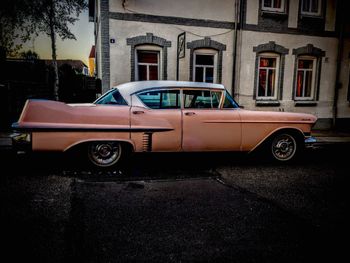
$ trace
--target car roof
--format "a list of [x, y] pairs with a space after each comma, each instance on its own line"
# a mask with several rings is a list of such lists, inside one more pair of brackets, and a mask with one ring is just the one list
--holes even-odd
[[167, 87], [168, 88], [174, 88], [178, 87], [179, 88], [184, 87], [195, 88], [218, 89], [224, 89], [224, 86], [220, 84], [216, 84], [200, 82], [180, 81], [138, 81], [134, 82], [131, 82], [118, 85], [112, 88], [117, 88], [123, 97], [126, 98], [130, 97], [130, 95], [141, 91], [156, 88], [154, 89]]

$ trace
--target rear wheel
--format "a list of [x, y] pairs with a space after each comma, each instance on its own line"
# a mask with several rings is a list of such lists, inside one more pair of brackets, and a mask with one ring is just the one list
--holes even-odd
[[88, 156], [91, 163], [98, 167], [104, 168], [108, 168], [113, 166], [117, 164], [121, 158], [122, 154], [122, 147], [120, 143], [118, 142], [93, 142], [88, 145]]
[[298, 141], [296, 137], [291, 134], [287, 133], [280, 133], [282, 134], [277, 134], [272, 140], [270, 146], [271, 153], [273, 158], [278, 161], [288, 161], [293, 159], [296, 155], [299, 150], [300, 144], [298, 144]]

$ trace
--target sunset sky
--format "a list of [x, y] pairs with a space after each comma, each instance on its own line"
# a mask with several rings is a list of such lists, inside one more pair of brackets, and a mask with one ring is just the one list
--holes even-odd
[[[88, 66], [88, 58], [90, 51], [92, 45], [94, 45], [94, 35], [93, 22], [89, 22], [88, 14], [88, 10], [86, 10], [80, 14], [79, 19], [72, 27], [71, 25], [71, 31], [75, 36], [77, 40], [71, 40], [67, 39], [63, 41], [58, 37], [57, 40], [57, 59], [75, 59], [82, 60]], [[51, 59], [51, 42], [48, 36], [44, 35], [40, 35], [33, 41], [29, 41], [23, 45], [23, 50], [33, 50], [33, 43], [34, 45], [34, 51], [39, 54], [41, 59]]]

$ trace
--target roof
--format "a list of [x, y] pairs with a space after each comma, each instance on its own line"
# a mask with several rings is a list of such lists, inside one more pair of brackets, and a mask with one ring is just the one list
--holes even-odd
[[[87, 68], [87, 66], [80, 60], [63, 59], [61, 60], [57, 60], [57, 64], [59, 68], [60, 67], [65, 64], [67, 64], [71, 66], [73, 68], [82, 72], [84, 67]], [[47, 59], [43, 61], [45, 61], [46, 65], [51, 65], [53, 60], [49, 59]]]
[[161, 88], [165, 87], [169, 88], [182, 87], [199, 88], [214, 89], [224, 89], [224, 86], [220, 84], [216, 84], [200, 82], [178, 81], [135, 81], [137, 82], [132, 82], [121, 84], [117, 86], [113, 87], [118, 89], [122, 96], [128, 100], [131, 94], [136, 93], [140, 91], [149, 89], [154, 88]]
[[91, 50], [89, 56], [89, 58], [95, 58], [95, 45], [92, 45]]

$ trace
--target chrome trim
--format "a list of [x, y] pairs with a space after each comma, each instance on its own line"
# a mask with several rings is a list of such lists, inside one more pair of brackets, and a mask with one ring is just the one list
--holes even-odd
[[110, 127], [106, 128], [94, 127], [66, 127], [54, 126], [56, 127], [50, 126], [20, 126], [17, 124], [13, 124], [12, 127], [18, 131], [21, 131], [29, 133], [32, 132], [165, 132], [175, 130], [172, 128], [167, 128], [157, 127], [153, 128], [149, 127], [139, 127], [131, 128], [127, 127], [123, 128], [116, 128]]
[[16, 132], [12, 134], [11, 133], [12, 146], [14, 150], [18, 153], [23, 153], [31, 151], [32, 147], [32, 137], [31, 133], [27, 132], [21, 133]]
[[311, 146], [318, 141], [317, 140], [315, 137], [309, 136], [307, 137], [305, 137], [304, 143], [305, 141], [305, 146]]

